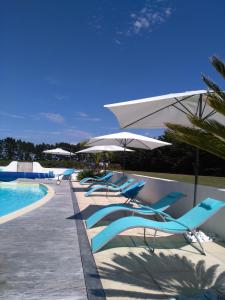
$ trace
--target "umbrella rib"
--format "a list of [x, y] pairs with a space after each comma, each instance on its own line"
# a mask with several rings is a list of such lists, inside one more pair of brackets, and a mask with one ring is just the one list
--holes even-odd
[[205, 116], [202, 120], [206, 120], [207, 119], [217, 113], [215, 112], [217, 111], [213, 110]]
[[127, 141], [126, 147], [127, 146], [135, 140], [136, 139], [130, 139], [128, 143]]
[[[185, 110], [186, 108], [186, 110], [190, 115], [194, 115], [193, 114], [182, 102], [181, 104], [181, 100], [179, 100], [175, 97], [174, 99], [176, 100], [178, 104], [180, 104]], [[185, 112], [181, 110], [183, 112], [186, 114]], [[175, 107], [178, 109], [176, 106]]]
[[147, 149], [152, 150], [152, 148], [147, 145], [143, 142], [139, 140], [140, 143], [147, 147]]
[[[149, 114], [134, 121], [122, 127], [122, 128], [126, 128], [132, 125], [133, 125], [138, 122], [144, 120], [144, 119], [153, 115], [168, 108], [169, 107], [174, 106], [172, 105], [176, 104], [176, 102], [171, 104], [170, 104], [153, 112]], [[188, 96], [184, 98], [181, 101], [180, 99], [180, 103], [182, 101], [184, 101], [193, 96], [193, 95], [189, 96]]]
[[205, 100], [204, 105], [202, 112], [202, 116], [204, 112], [206, 107], [207, 101], [208, 100]]
[[119, 140], [121, 139], [116, 139], [114, 140], [118, 142], [120, 146], [122, 145], [124, 147], [127, 145], [123, 143], [123, 139]]
[[185, 112], [185, 111], [178, 107], [174, 104], [172, 106], [178, 110], [186, 115], [188, 114]]
[[100, 141], [104, 140], [105, 139], [99, 139], [92, 142], [88, 142], [88, 145], [92, 145]]

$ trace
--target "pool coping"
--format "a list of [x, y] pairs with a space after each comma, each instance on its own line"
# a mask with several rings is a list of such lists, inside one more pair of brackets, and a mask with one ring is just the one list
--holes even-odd
[[42, 185], [46, 187], [48, 192], [44, 197], [37, 201], [25, 207], [13, 212], [1, 217], [0, 218], [0, 224], [2, 224], [21, 216], [36, 209], [40, 207], [46, 203], [51, 199], [52, 199], [55, 194], [55, 193], [54, 189], [47, 184], [43, 184], [43, 183], [38, 184], [34, 183], [35, 184], [20, 183], [16, 183], [14, 184], [27, 185]]
[[[82, 218], [74, 218], [74, 222], [75, 221], [80, 250], [80, 254], [83, 270], [84, 277], [85, 281], [87, 296], [89, 300], [97, 300], [101, 299], [102, 300], [106, 299], [106, 297], [102, 284], [100, 276], [98, 272], [96, 264], [92, 253], [85, 226]], [[76, 195], [74, 188], [70, 181], [70, 187], [73, 206], [74, 211], [74, 215], [81, 216], [81, 214]]]

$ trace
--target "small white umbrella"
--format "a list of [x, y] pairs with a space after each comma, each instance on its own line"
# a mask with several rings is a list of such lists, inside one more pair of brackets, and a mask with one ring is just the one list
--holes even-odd
[[[195, 115], [205, 120], [212, 117], [215, 120], [225, 125], [225, 120], [224, 116], [212, 109], [207, 102], [208, 92], [205, 90], [199, 90], [195, 91], [191, 91], [180, 93], [176, 93], [136, 100], [104, 105], [107, 108], [111, 110], [116, 117], [119, 123], [121, 128], [166, 128], [165, 123], [176, 123], [187, 126], [190, 126], [191, 124], [187, 116], [190, 115]], [[194, 205], [196, 204], [196, 200], [198, 180], [199, 158], [199, 151], [197, 147], [196, 153], [195, 174], [194, 199]]]
[[43, 152], [46, 154], [59, 155], [64, 156], [68, 156], [77, 155], [73, 153], [62, 149], [60, 148], [56, 148], [54, 149], [44, 150]]
[[[104, 145], [114, 145], [122, 147], [125, 149], [128, 147], [142, 149], [151, 150], [160, 147], [170, 145], [172, 144], [144, 136], [132, 133], [126, 132], [120, 132], [118, 133], [117, 133], [106, 135], [96, 137], [92, 138], [88, 141], [87, 145], [91, 146]], [[123, 163], [123, 171], [125, 168], [125, 156], [123, 155], [124, 160]]]
[[134, 152], [134, 150], [123, 148], [125, 147], [122, 147], [114, 145], [105, 145], [101, 146], [95, 146], [87, 148], [88, 149], [81, 150], [75, 153], [92, 153], [109, 152]]
[[111, 145], [108, 145], [104, 146], [95, 146], [87, 148], [88, 149], [81, 150], [75, 153], [96, 153], [108, 151], [109, 152], [117, 152], [122, 151], [133, 152], [134, 150], [124, 148], [119, 146]]

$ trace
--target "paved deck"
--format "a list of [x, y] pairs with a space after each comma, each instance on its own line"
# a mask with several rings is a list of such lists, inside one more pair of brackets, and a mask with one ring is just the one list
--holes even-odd
[[[191, 246], [186, 244], [183, 237], [159, 233], [157, 234], [155, 254], [151, 254], [143, 239], [143, 230], [139, 229], [132, 229], [121, 234], [110, 242], [100, 251], [93, 255], [95, 259], [107, 299], [113, 300], [120, 299], [126, 300], [131, 299], [169, 299], [181, 295], [185, 295], [193, 299], [193, 295], [199, 294], [203, 290], [210, 288], [214, 291], [219, 291], [223, 296], [219, 299], [225, 299], [225, 244], [218, 242], [203, 243], [208, 256], [202, 256]], [[85, 219], [95, 211], [108, 204], [113, 203], [118, 203], [125, 200], [112, 193], [106, 199], [105, 192], [96, 192], [90, 197], [84, 197], [85, 187], [74, 182], [74, 189], [83, 219]], [[105, 225], [112, 221], [116, 216], [111, 215], [91, 229], [87, 230], [89, 242], [93, 236], [103, 229]], [[154, 231], [148, 230], [148, 235], [147, 240], [150, 245]], [[208, 297], [207, 299], [216, 299]]]
[[76, 222], [73, 217], [74, 215], [74, 210], [70, 190], [69, 182], [63, 182], [58, 187], [54, 182], [50, 185], [55, 188], [56, 193], [53, 199], [41, 207], [25, 215], [6, 223], [0, 225], [0, 299], [9, 300], [62, 300], [87, 299], [87, 293], [77, 233]]

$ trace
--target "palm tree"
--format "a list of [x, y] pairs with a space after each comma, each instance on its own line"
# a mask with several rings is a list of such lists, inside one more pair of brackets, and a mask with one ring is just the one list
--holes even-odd
[[[193, 127], [181, 126], [183, 125], [167, 123], [169, 130], [168, 134], [170, 138], [181, 141], [201, 149], [209, 152], [225, 160], [225, 126], [222, 124], [212, 119], [202, 119], [196, 116], [189, 115], [188, 117], [190, 121], [193, 125]], [[225, 118], [225, 92], [216, 84], [206, 76], [202, 75], [202, 80], [206, 83], [210, 90], [208, 94], [207, 100], [209, 105], [217, 112], [221, 113]], [[225, 63], [221, 60], [215, 56], [214, 56], [209, 59], [214, 67], [222, 76], [225, 80]]]

